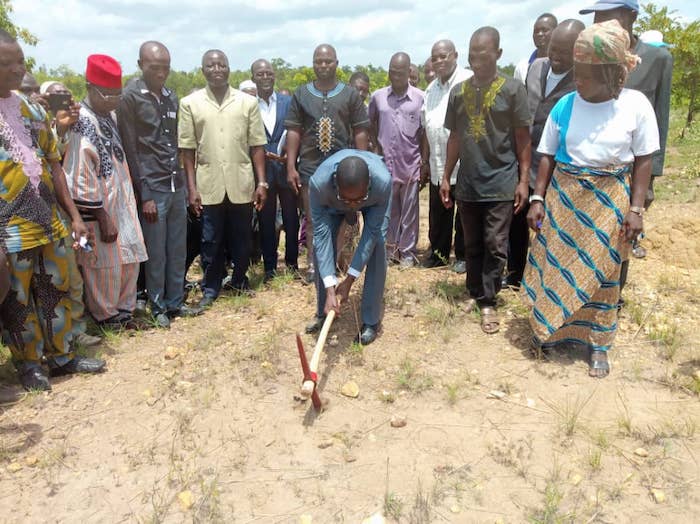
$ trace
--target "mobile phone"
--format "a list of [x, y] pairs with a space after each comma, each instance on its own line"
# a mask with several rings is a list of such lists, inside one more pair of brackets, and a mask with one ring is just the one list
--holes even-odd
[[72, 99], [72, 95], [67, 93], [56, 93], [48, 95], [48, 101], [50, 110], [55, 114], [60, 110], [69, 110], [71, 105]]

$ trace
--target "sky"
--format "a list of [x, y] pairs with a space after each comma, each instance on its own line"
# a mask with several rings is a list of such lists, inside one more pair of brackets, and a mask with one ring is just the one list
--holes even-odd
[[[595, 0], [562, 1], [542, 0], [354, 0], [343, 2], [327, 0], [62, 0], [13, 0], [12, 22], [28, 29], [40, 39], [36, 47], [24, 46], [25, 55], [34, 57], [37, 64], [54, 68], [64, 64], [79, 72], [84, 70], [87, 54], [101, 53], [113, 56], [121, 63], [125, 73], [136, 72], [138, 48], [145, 40], [160, 40], [171, 52], [173, 69], [189, 71], [198, 67], [203, 53], [210, 48], [222, 49], [227, 55], [232, 69], [247, 69], [256, 58], [283, 58], [294, 66], [311, 65], [312, 50], [320, 43], [330, 43], [336, 48], [340, 65], [371, 65], [387, 68], [390, 56], [397, 51], [408, 52], [414, 63], [420, 64], [428, 58], [432, 44], [442, 38], [451, 38], [457, 46], [460, 65], [467, 66], [468, 40], [474, 30], [483, 25], [492, 25], [500, 31], [503, 54], [500, 64], [516, 63], [533, 52], [532, 26], [538, 15], [550, 11], [560, 19], [578, 18], [587, 24], [592, 23], [592, 15], [578, 15], [578, 10], [593, 4]], [[666, 5], [685, 19], [692, 20], [700, 17], [700, 0], [668, 0], [656, 6]]]

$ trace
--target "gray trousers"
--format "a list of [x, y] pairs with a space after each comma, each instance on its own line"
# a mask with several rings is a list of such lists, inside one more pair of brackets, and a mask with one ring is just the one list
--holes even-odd
[[[361, 315], [362, 324], [376, 326], [381, 322], [383, 300], [387, 269], [385, 241], [381, 241], [376, 244], [367, 264], [361, 302]], [[320, 277], [320, 273], [317, 269], [315, 276], [315, 281], [317, 296], [317, 317], [323, 317], [326, 299], [325, 287]], [[335, 214], [332, 218], [331, 229], [331, 239], [333, 239], [333, 261], [337, 260], [336, 243], [337, 233], [344, 216]], [[314, 261], [318, 269], [319, 266], [314, 251]]]
[[175, 311], [182, 306], [184, 295], [185, 264], [187, 249], [187, 213], [186, 192], [182, 190], [173, 193], [159, 192], [152, 192], [158, 213], [158, 220], [154, 223], [147, 222], [142, 216], [141, 222], [143, 234], [149, 258], [145, 265], [146, 287], [153, 315], [170, 311]]

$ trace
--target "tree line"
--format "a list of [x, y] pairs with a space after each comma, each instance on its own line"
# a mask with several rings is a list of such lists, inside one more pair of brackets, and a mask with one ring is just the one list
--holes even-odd
[[[674, 58], [674, 67], [672, 92], [674, 105], [683, 109], [687, 115], [683, 133], [693, 123], [695, 114], [700, 110], [700, 20], [684, 21], [676, 11], [669, 11], [667, 6], [660, 8], [651, 2], [643, 5], [636, 25], [637, 33], [652, 29], [661, 31]], [[83, 99], [86, 89], [84, 75], [74, 71], [65, 65], [57, 68], [37, 67], [31, 58], [26, 62], [39, 83], [48, 80], [56, 80], [65, 84], [73, 93], [76, 99]], [[287, 89], [291, 91], [314, 78], [313, 68], [306, 66], [294, 67], [282, 58], [275, 58], [271, 62], [276, 71], [276, 85], [278, 89]], [[206, 82], [199, 68], [189, 71], [172, 71], [166, 85], [180, 97], [205, 86]], [[28, 46], [35, 46], [38, 40], [28, 29], [16, 26], [11, 19], [12, 5], [10, 0], [0, 0], [0, 27], [11, 33]], [[344, 66], [338, 69], [338, 78], [346, 82], [354, 71], [364, 71], [370, 79], [370, 89], [375, 90], [388, 84], [387, 70], [371, 65], [359, 65], [354, 68]], [[230, 83], [237, 87], [240, 82], [250, 78], [250, 70], [236, 70], [231, 72]], [[500, 69], [507, 74], [512, 74], [514, 66], [510, 64]], [[420, 63], [421, 79], [419, 87], [426, 88]], [[126, 82], [138, 73], [125, 76]]]

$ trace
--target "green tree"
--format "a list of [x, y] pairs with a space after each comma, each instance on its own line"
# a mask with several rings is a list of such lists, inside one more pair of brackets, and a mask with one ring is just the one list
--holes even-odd
[[642, 5], [642, 11], [638, 17], [636, 29], [641, 32], [649, 30], [658, 30], [663, 34], [665, 42], [671, 44], [670, 50], [674, 59], [672, 94], [675, 103], [685, 108], [686, 112], [686, 122], [680, 137], [684, 137], [686, 130], [693, 124], [695, 114], [700, 108], [700, 20], [695, 20], [691, 22], [683, 22], [675, 11], [669, 11], [667, 7], [658, 8], [653, 2]]
[[[30, 46], [34, 46], [38, 43], [38, 38], [28, 30], [14, 24], [10, 18], [10, 14], [13, 10], [11, 0], [0, 0], [0, 28], [6, 31], [20, 41]], [[27, 68], [31, 71], [34, 65], [34, 59], [28, 57], [27, 62]]]

